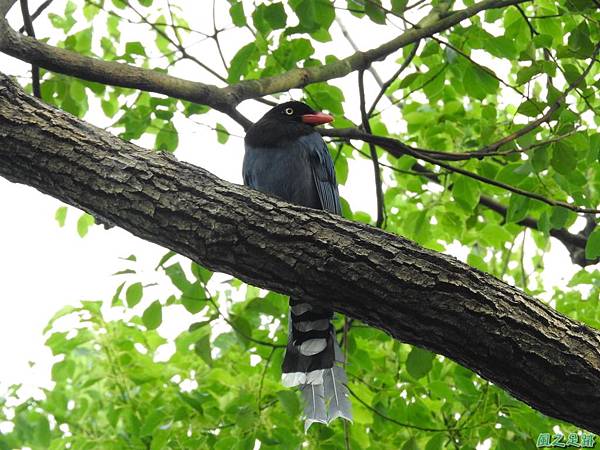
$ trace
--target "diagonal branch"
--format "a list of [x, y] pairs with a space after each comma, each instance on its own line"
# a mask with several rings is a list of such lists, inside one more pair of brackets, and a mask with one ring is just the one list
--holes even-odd
[[121, 63], [96, 59], [58, 48], [19, 34], [9, 26], [4, 17], [15, 0], [0, 0], [0, 51], [16, 58], [39, 66], [49, 70], [91, 81], [117, 86], [138, 89], [207, 105], [230, 116], [245, 128], [251, 124], [234, 109], [242, 101], [305, 86], [313, 83], [325, 81], [346, 76], [354, 71], [367, 68], [372, 62], [382, 60], [399, 49], [414, 42], [445, 30], [483, 11], [521, 3], [527, 0], [484, 0], [464, 9], [452, 12], [440, 19], [438, 13], [427, 16], [417, 26], [380, 46], [364, 52], [358, 51], [348, 57], [317, 67], [310, 67], [291, 70], [282, 74], [257, 80], [247, 80], [222, 88], [216, 86], [170, 76], [166, 74]]
[[[20, 4], [24, 23], [25, 30], [30, 37], [35, 38], [35, 34], [27, 0], [20, 0]], [[41, 98], [40, 81], [40, 68], [36, 64], [32, 64], [31, 68], [32, 76], [32, 90], [35, 97]]]
[[480, 175], [442, 161], [437, 155], [441, 155], [445, 153], [419, 149], [405, 144], [398, 140], [392, 138], [370, 134], [354, 128], [348, 128], [344, 129], [331, 129], [321, 130], [321, 134], [325, 136], [339, 137], [349, 139], [357, 139], [377, 145], [397, 157], [408, 155], [418, 159], [423, 160], [448, 170], [477, 180], [486, 184], [492, 185], [514, 193], [540, 201], [549, 205], [563, 207], [578, 213], [591, 214], [600, 214], [600, 210], [592, 208], [588, 208], [582, 207], [561, 201], [547, 198], [539, 194], [532, 192], [489, 178]]
[[[35, 21], [41, 14], [41, 13], [51, 5], [54, 0], [45, 0], [36, 10], [31, 16], [31, 22]], [[20, 34], [26, 31], [26, 25], [24, 25], [18, 30]]]
[[385, 82], [380, 84], [380, 90], [378, 94], [374, 100], [367, 114], [368, 117], [371, 117], [377, 105], [387, 90], [391, 85], [402, 73], [410, 64], [414, 58], [419, 47], [420, 41], [414, 42], [414, 44], [409, 54], [395, 73]]
[[[376, 227], [381, 228], [385, 221], [385, 206], [382, 185], [381, 172], [377, 152], [374, 144], [370, 143], [369, 142], [370, 156], [373, 166], [375, 187], [377, 211]], [[362, 126], [366, 133], [371, 134], [371, 129], [366, 109], [364, 82], [364, 70], [360, 70], [358, 73], [358, 80]]]
[[173, 155], [141, 149], [24, 94], [8, 77], [0, 75], [0, 175], [14, 182], [24, 183], [114, 223], [142, 238], [167, 247], [214, 270], [229, 273], [249, 283], [287, 294], [296, 295], [389, 332], [394, 338], [438, 352], [471, 369], [542, 412], [596, 432], [600, 430], [600, 332], [574, 321], [522, 292], [451, 257], [428, 250], [405, 239], [364, 224], [355, 223], [326, 212], [299, 207], [222, 180], [200, 168], [176, 160]]

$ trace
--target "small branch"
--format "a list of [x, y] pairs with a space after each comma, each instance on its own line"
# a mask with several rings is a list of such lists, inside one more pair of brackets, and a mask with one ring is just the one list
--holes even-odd
[[[352, 37], [339, 17], [338, 18], [337, 14], [335, 20], [341, 30], [343, 35], [356, 53], [360, 51], [358, 47], [352, 38]], [[368, 69], [380, 87], [383, 85], [383, 81], [373, 66], [369, 65]]]
[[[35, 21], [46, 8], [49, 7], [54, 0], [47, 0], [43, 2], [31, 16], [31, 22]], [[26, 31], [26, 25], [25, 24], [18, 30], [20, 34]]]
[[[369, 143], [370, 153], [373, 165], [376, 195], [377, 211], [376, 227], [381, 228], [385, 220], [385, 207], [382, 186], [381, 173], [376, 149], [374, 144]], [[362, 127], [367, 133], [371, 134], [371, 130], [365, 104], [364, 79], [364, 69], [358, 72], [359, 93], [360, 99], [360, 106], [362, 122]]]
[[[422, 89], [434, 81], [445, 71], [448, 66], [448, 63], [443, 64], [439, 70], [432, 76], [427, 80], [417, 87], [413, 89], [406, 94], [402, 97], [398, 99], [391, 100], [392, 105], [396, 105], [404, 100], [413, 94], [413, 93]], [[372, 112], [371, 117], [373, 117], [378, 115], [382, 112], [380, 111], [376, 112]]]
[[[367, 51], [359, 51], [347, 57], [322, 66], [292, 69], [282, 74], [257, 80], [246, 80], [221, 88], [212, 85], [176, 78], [166, 74], [121, 63], [100, 60], [48, 45], [29, 37], [23, 36], [10, 28], [3, 17], [15, 0], [0, 0], [0, 51], [24, 61], [35, 64], [45, 69], [95, 82], [158, 93], [177, 98], [207, 105], [226, 114], [230, 114], [242, 101], [305, 86], [310, 84], [343, 77], [359, 69], [368, 67], [372, 62], [382, 60], [399, 49], [452, 27], [460, 22], [488, 9], [500, 8], [524, 2], [528, 0], [484, 0], [461, 10], [451, 12], [440, 19], [436, 11], [422, 20], [418, 26], [377, 47]], [[246, 128], [251, 122], [241, 118], [239, 114], [234, 119]]]
[[[463, 51], [450, 43], [443, 40], [435, 36], [431, 36], [431, 39], [448, 48], [449, 48], [461, 56], [469, 61], [470, 63], [479, 68], [495, 79], [501, 84], [517, 93], [522, 97], [528, 100], [532, 99], [525, 93], [521, 91], [516, 87], [505, 81], [501, 78], [491, 69], [481, 64], [474, 60], [467, 54]], [[535, 102], [534, 105], [537, 108], [539, 113], [543, 112]]]
[[467, 429], [479, 428], [487, 424], [488, 422], [484, 423], [456, 428], [436, 428], [424, 427], [399, 421], [382, 413], [378, 410], [367, 403], [362, 399], [356, 395], [352, 389], [348, 386], [346, 387], [351, 395], [368, 409], [376, 414], [382, 418], [401, 427], [414, 429], [427, 432], [445, 432], [462, 430]]
[[216, 25], [216, 14], [215, 10], [216, 6], [216, 0], [213, 0], [212, 7], [212, 13], [213, 31], [213, 35], [211, 36], [214, 41], [216, 45], [219, 56], [224, 67], [227, 72], [229, 69], [225, 59], [223, 53], [218, 36], [219, 32]]
[[320, 131], [322, 135], [328, 136], [345, 137], [349, 139], [357, 139], [377, 145], [386, 150], [396, 157], [404, 155], [409, 155], [417, 159], [420, 159], [448, 170], [506, 190], [527, 197], [537, 200], [550, 205], [563, 207], [578, 213], [595, 214], [600, 214], [600, 210], [580, 207], [564, 202], [547, 198], [536, 193], [531, 192], [497, 181], [449, 164], [444, 162], [436, 156], [445, 154], [444, 153], [420, 149], [409, 146], [395, 139], [379, 136], [369, 134], [356, 129], [327, 129]]
[[389, 87], [401, 74], [410, 64], [414, 58], [419, 47], [420, 41], [415, 42], [411, 51], [407, 57], [399, 68], [389, 80], [382, 84], [380, 84], [380, 90], [377, 96], [373, 102], [367, 114], [368, 117], [371, 117], [378, 103], [385, 93]]
[[529, 19], [520, 5], [515, 5], [521, 15], [526, 23], [530, 31], [530, 32], [532, 39], [535, 35], [539, 35], [539, 33], [533, 26], [529, 20]]
[[569, 92], [578, 86], [585, 78], [590, 71], [600, 50], [600, 43], [597, 43], [591, 58], [591, 62], [579, 77], [569, 84], [567, 88], [556, 100], [550, 107], [547, 112], [538, 119], [521, 128], [514, 133], [492, 144], [481, 149], [480, 152], [482, 153], [495, 151], [503, 145], [529, 133], [543, 123], [549, 121], [552, 115], [561, 107]]
[[273, 356], [276, 350], [276, 348], [272, 348], [271, 352], [270, 352], [268, 357], [265, 362], [265, 366], [262, 372], [260, 381], [259, 386], [257, 402], [257, 406], [259, 415], [260, 415], [263, 409], [262, 409], [261, 405], [263, 386], [265, 377]]
[[[227, 318], [220, 310], [218, 306], [212, 297], [209, 292], [208, 300], [222, 319], [237, 333], [245, 339], [254, 343], [265, 346], [270, 347], [273, 349], [281, 348], [285, 348], [286, 346], [282, 344], [275, 344], [271, 342], [264, 341], [256, 339], [249, 335], [239, 330], [232, 321]], [[208, 293], [208, 290], [205, 291]]]
[[147, 19], [146, 16], [141, 13], [133, 6], [127, 1], [127, 4], [129, 7], [140, 19], [142, 21], [152, 28], [155, 32], [163, 37], [175, 47], [181, 53], [183, 57], [197, 64], [197, 65], [211, 74], [221, 81], [227, 82], [227, 79], [211, 68], [199, 60], [195, 57], [189, 54], [184, 46], [179, 42], [174, 41], [166, 32]]
[[[24, 23], [25, 30], [30, 37], [35, 38], [35, 34], [32, 21], [32, 17], [30, 15], [27, 0], [20, 0], [20, 4]], [[39, 66], [33, 64], [31, 65], [32, 77], [32, 90], [34, 96], [41, 99], [40, 76], [40, 71]]]

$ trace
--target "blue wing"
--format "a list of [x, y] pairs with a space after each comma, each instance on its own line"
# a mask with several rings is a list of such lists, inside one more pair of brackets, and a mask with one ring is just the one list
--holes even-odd
[[325, 210], [341, 215], [341, 207], [337, 183], [335, 173], [334, 165], [326, 145], [321, 136], [317, 132], [301, 138], [305, 145], [309, 153], [309, 161], [314, 181], [322, 207]]

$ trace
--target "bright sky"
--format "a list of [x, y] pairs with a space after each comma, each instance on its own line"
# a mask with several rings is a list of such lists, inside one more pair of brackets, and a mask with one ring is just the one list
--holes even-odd
[[[146, 269], [148, 278], [140, 280], [154, 280], [152, 269], [166, 250], [156, 245], [143, 241], [120, 229], [106, 230], [94, 226], [83, 240], [76, 233], [76, 222], [81, 212], [69, 207], [66, 226], [60, 229], [53, 217], [61, 203], [28, 187], [14, 184], [0, 178], [0, 197], [3, 206], [0, 224], [0, 350], [0, 396], [11, 383], [23, 383], [29, 393], [34, 386], [49, 386], [52, 357], [44, 342], [42, 331], [51, 316], [65, 304], [77, 305], [83, 299], [106, 300], [112, 296], [121, 279], [110, 275], [126, 265], [120, 258], [133, 254], [138, 256], [139, 266]], [[179, 117], [176, 121], [180, 139], [177, 157], [203, 167], [229, 181], [241, 183], [241, 165], [243, 154], [243, 141], [233, 136], [225, 146], [217, 144], [215, 131]], [[375, 214], [373, 180], [370, 161], [360, 160], [351, 164], [348, 183], [340, 188], [353, 209]], [[571, 261], [561, 244], [554, 244], [552, 252], [547, 256], [545, 277], [548, 287], [568, 280], [576, 268], [565, 261]], [[349, 16], [344, 19], [347, 28], [362, 30], [355, 38], [361, 49], [371, 48], [398, 34], [398, 29], [377, 27], [377, 32], [370, 32], [367, 23]], [[317, 56], [333, 53], [343, 57], [353, 52], [341, 35], [340, 29], [334, 23], [332, 30], [335, 44], [329, 44]], [[30, 66], [0, 54], [0, 71], [12, 75], [27, 76]], [[343, 88], [347, 102], [347, 111], [357, 111], [356, 76], [335, 83]], [[185, 78], [217, 83], [196, 66], [183, 64], [171, 73]], [[221, 114], [210, 113], [197, 119], [213, 127], [218, 120], [233, 134], [242, 134], [242, 130]], [[183, 329], [179, 314], [173, 313], [173, 317], [166, 317], [160, 332], [166, 335], [175, 335]], [[208, 30], [212, 29], [211, 14], [185, 15], [193, 28]], [[193, 47], [193, 51], [212, 67], [220, 67], [214, 51], [205, 51], [210, 41]], [[256, 121], [266, 110], [266, 106], [246, 101], [240, 109], [246, 116]], [[37, 37], [41, 38], [57, 35], [43, 15], [35, 23]], [[98, 126], [110, 124], [99, 111], [97, 102], [93, 101], [86, 120]], [[124, 40], [154, 41], [154, 34], [140, 35], [140, 26], [133, 31], [122, 25]], [[225, 47], [226, 59], [230, 59], [242, 40], [248, 40], [248, 35], [240, 33]], [[21, 27], [20, 10], [15, 6], [9, 15], [10, 23], [16, 28]], [[450, 252], [464, 260], [468, 250], [454, 244]], [[49, 10], [60, 15], [64, 9], [65, 1], [56, 0]], [[377, 67], [384, 79], [396, 69], [379, 63]], [[388, 122], [400, 117], [396, 108], [389, 108], [384, 116]], [[378, 89], [369, 77], [367, 96], [372, 99]], [[229, 22], [224, 8], [216, 15], [221, 24]], [[35, 11], [41, 0], [30, 1], [30, 10]], [[180, 2], [184, 7], [192, 2], [184, 0]], [[151, 140], [140, 142], [150, 147]], [[28, 361], [36, 361], [32, 369]]]

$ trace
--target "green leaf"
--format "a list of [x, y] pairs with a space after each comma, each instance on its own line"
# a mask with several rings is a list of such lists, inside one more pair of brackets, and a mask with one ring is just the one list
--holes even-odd
[[335, 18], [335, 12], [333, 4], [330, 0], [289, 0], [289, 4], [296, 14], [298, 18], [299, 23], [296, 27], [288, 28], [286, 34], [300, 33], [305, 32], [310, 33], [313, 38], [322, 41], [331, 40], [327, 32]]
[[284, 410], [285, 410], [289, 417], [297, 417], [300, 411], [300, 403], [297, 395], [294, 391], [288, 390], [282, 390], [275, 393], [282, 406]]
[[141, 43], [136, 41], [137, 42], [130, 42], [126, 43], [125, 52], [128, 54], [135, 54], [143, 56], [146, 56], [146, 53], [144, 47]]
[[511, 193], [511, 195], [506, 215], [506, 222], [518, 222], [525, 218], [527, 215], [530, 199], [515, 193]]
[[529, 117], [535, 117], [542, 113], [544, 109], [544, 105], [540, 102], [533, 100], [526, 100], [520, 104], [517, 110], [517, 113], [522, 114]]
[[306, 39], [295, 39], [291, 40], [286, 40], [281, 43], [278, 49], [273, 52], [274, 65], [281, 66], [286, 69], [290, 69], [297, 66], [297, 62], [308, 59], [314, 52], [314, 49], [310, 41]]
[[256, 67], [260, 53], [255, 43], [249, 43], [240, 49], [236, 54], [231, 61], [229, 70], [228, 79], [230, 83], [238, 82], [241, 78], [246, 76], [252, 68]]
[[237, 27], [242, 27], [246, 26], [247, 22], [246, 17], [244, 12], [243, 3], [239, 1], [232, 4], [229, 11], [233, 24]]
[[564, 141], [560, 141], [552, 144], [553, 152], [551, 162], [552, 167], [560, 174], [567, 175], [576, 168], [577, 162], [576, 158], [577, 156], [576, 152]]
[[[192, 284], [188, 280], [179, 262], [171, 265], [164, 269], [165, 273], [170, 279], [174, 286], [176, 286], [182, 293], [188, 290]], [[160, 265], [164, 264], [170, 257], [168, 252], [163, 258], [159, 264]]]
[[[264, 14], [264, 18], [269, 24], [272, 30], [280, 29], [285, 27], [287, 18], [287, 14], [286, 14], [282, 3], [272, 3], [272, 4], [265, 6]], [[259, 9], [263, 5], [259, 5]]]
[[392, 11], [396, 13], [402, 14], [407, 6], [408, 0], [391, 0]]
[[170, 121], [165, 123], [163, 127], [159, 131], [156, 136], [155, 143], [155, 147], [157, 150], [161, 150], [169, 152], [174, 152], [177, 147], [179, 142], [178, 137], [178, 132], [174, 126], [173, 122]]
[[471, 211], [478, 205], [480, 196], [480, 187], [478, 182], [468, 177], [458, 175], [452, 189], [452, 196], [461, 207], [468, 211]]
[[160, 301], [156, 300], [144, 311], [142, 316], [142, 320], [144, 324], [148, 330], [153, 330], [159, 327], [162, 322], [162, 306]]
[[499, 249], [504, 248], [504, 244], [512, 239], [512, 235], [506, 229], [506, 228], [494, 223], [487, 223], [480, 231], [481, 238], [483, 239], [491, 245]]
[[553, 207], [552, 212], [550, 217], [550, 221], [552, 228], [559, 229], [563, 228], [565, 226], [570, 215], [570, 211], [568, 209], [561, 207]]
[[434, 358], [435, 354], [426, 350], [417, 347], [413, 347], [408, 356], [406, 363], [406, 369], [411, 376], [417, 379], [424, 377], [432, 368]]
[[55, 213], [55, 219], [58, 223], [60, 227], [64, 226], [68, 210], [66, 206], [62, 206], [57, 209]]
[[382, 10], [381, 5], [381, 0], [371, 0], [365, 3], [365, 12], [370, 19], [374, 22], [380, 24], [386, 24], [386, 16], [385, 11]]
[[208, 365], [212, 365], [213, 362], [211, 354], [210, 335], [205, 335], [194, 344], [194, 349], [195, 353], [201, 357], [204, 362]]
[[120, 107], [117, 98], [112, 97], [107, 100], [102, 99], [101, 104], [101, 106], [104, 113], [107, 117], [112, 118], [118, 112]]
[[486, 71], [477, 66], [470, 65], [464, 70], [463, 81], [463, 85], [466, 92], [473, 97], [482, 100], [489, 94], [494, 94], [498, 91], [499, 85], [499, 81]]
[[85, 237], [88, 232], [90, 226], [92, 226], [95, 222], [94, 217], [86, 213], [83, 213], [78, 220], [77, 225], [77, 231], [80, 237]]
[[477, 254], [472, 251], [467, 257], [467, 263], [471, 266], [477, 269], [482, 271], [486, 271], [488, 270], [488, 266], [484, 259], [478, 254]]
[[444, 449], [444, 445], [447, 439], [446, 435], [442, 433], [435, 433], [428, 441], [425, 447], [425, 450], [440, 450]]
[[585, 253], [586, 259], [593, 260], [600, 257], [600, 227], [597, 227], [590, 235], [588, 238], [585, 249]]
[[551, 153], [551, 146], [545, 145], [535, 149], [532, 156], [531, 161], [532, 166], [534, 170], [538, 173], [543, 171], [547, 169], [550, 161]]
[[206, 305], [206, 301], [207, 295], [202, 283], [198, 281], [198, 282], [192, 284], [182, 293], [181, 300], [182, 305], [186, 308], [186, 310], [192, 314], [195, 314], [201, 311]]
[[47, 416], [39, 416], [35, 422], [33, 440], [34, 444], [43, 448], [48, 448], [50, 444], [52, 436], [51, 434], [49, 422]]
[[257, 30], [265, 37], [273, 30], [284, 28], [287, 20], [287, 16], [282, 3], [273, 3], [268, 5], [264, 4], [258, 5], [252, 14], [253, 22]]
[[229, 137], [229, 133], [225, 128], [224, 126], [219, 123], [216, 124], [217, 139], [220, 144], [224, 144], [228, 141]]
[[414, 73], [409, 74], [405, 77], [402, 80], [399, 85], [399, 88], [405, 88], [411, 85], [415, 80], [421, 76], [422, 76], [422, 74], [418, 72], [414, 72]]
[[77, 52], [83, 54], [88, 54], [91, 52], [92, 34], [92, 28], [87, 28], [75, 34], [70, 36], [71, 37], [75, 38], [76, 42], [74, 49]]
[[309, 95], [306, 100], [309, 105], [318, 110], [321, 109], [325, 109], [334, 114], [341, 115], [344, 113], [342, 102], [344, 101], [344, 95], [341, 89], [335, 86], [330, 85], [326, 83], [314, 83], [305, 88]]
[[590, 39], [590, 31], [586, 21], [584, 20], [570, 33], [568, 40], [568, 48], [581, 58], [587, 58], [594, 52], [594, 45]]
[[194, 276], [205, 285], [206, 285], [211, 278], [214, 274], [213, 272], [198, 264], [192, 261], [191, 265], [191, 269]]
[[126, 300], [128, 307], [132, 308], [139, 303], [143, 296], [143, 287], [140, 282], [136, 282], [128, 287], [126, 291]]

